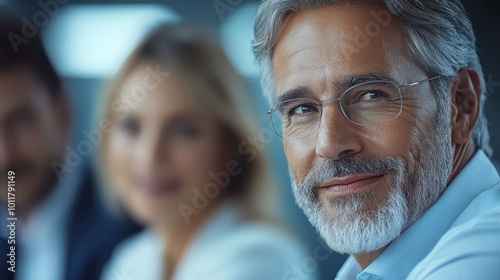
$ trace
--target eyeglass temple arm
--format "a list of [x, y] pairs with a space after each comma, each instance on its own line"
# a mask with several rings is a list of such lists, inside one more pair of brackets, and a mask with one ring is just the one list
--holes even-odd
[[420, 81], [410, 83], [406, 84], [399, 85], [398, 87], [407, 87], [416, 85], [422, 83], [422, 82], [431, 81], [435, 79], [437, 79], [442, 77], [444, 77], [439, 75], [428, 79], [427, 79]]

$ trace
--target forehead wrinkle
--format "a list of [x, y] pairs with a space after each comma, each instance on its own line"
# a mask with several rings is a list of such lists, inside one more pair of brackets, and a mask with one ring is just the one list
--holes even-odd
[[320, 96], [327, 96], [330, 90], [336, 90], [330, 86], [332, 83], [329, 82], [329, 80], [333, 73], [325, 66], [323, 69], [324, 80], [323, 78], [322, 81], [321, 87], [323, 92], [320, 93]]
[[[313, 11], [305, 11], [294, 14], [287, 18], [276, 45], [277, 54], [273, 60], [277, 95], [282, 91], [302, 86], [306, 86], [313, 89], [310, 77], [317, 81], [314, 90], [318, 94], [324, 94], [340, 87], [332, 83], [342, 75], [350, 75], [370, 73], [380, 73], [392, 77], [402, 82], [407, 82], [419, 72], [419, 67], [413, 65], [413, 61], [404, 44], [405, 37], [403, 28], [399, 22], [395, 20], [391, 22], [390, 26], [383, 28], [384, 32], [372, 39], [366, 50], [371, 54], [369, 50], [375, 48], [377, 55], [364, 55], [365, 50], [342, 51], [343, 45], [338, 43], [346, 38], [354, 39], [349, 36], [351, 30], [356, 22], [339, 18], [335, 24], [330, 24], [333, 20], [330, 16], [327, 20], [311, 17], [311, 12], [325, 13], [326, 9], [317, 9]], [[343, 7], [338, 7], [334, 10], [328, 9], [330, 13], [338, 13]], [[309, 71], [309, 81], [304, 79], [305, 71]], [[331, 43], [331, 48], [324, 45]], [[362, 18], [360, 22], [365, 22]]]

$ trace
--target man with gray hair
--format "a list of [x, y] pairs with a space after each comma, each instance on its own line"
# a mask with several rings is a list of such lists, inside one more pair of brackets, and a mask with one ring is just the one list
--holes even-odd
[[350, 0], [267, 0], [262, 3], [257, 15], [253, 48], [262, 69], [262, 87], [272, 106], [268, 114], [276, 134], [283, 139], [295, 196], [298, 204], [326, 242], [334, 251], [351, 255], [338, 273], [336, 279], [498, 279], [500, 275], [500, 178], [489, 158], [492, 154], [483, 108], [486, 90], [471, 24], [459, 0]]

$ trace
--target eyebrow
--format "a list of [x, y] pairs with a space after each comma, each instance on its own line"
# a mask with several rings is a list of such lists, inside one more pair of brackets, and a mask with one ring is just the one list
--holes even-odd
[[313, 92], [309, 89], [306, 87], [301, 87], [303, 86], [289, 90], [277, 97], [276, 102], [276, 103], [280, 103], [289, 100], [300, 98], [308, 98], [313, 96]]
[[34, 111], [33, 113], [33, 108], [28, 105], [23, 105], [19, 107], [8, 113], [6, 117], [6, 122], [9, 123], [10, 123], [19, 117], [27, 116], [31, 117], [35, 115]]
[[[366, 73], [366, 74], [346, 76], [333, 83], [334, 87], [339, 91], [344, 91], [352, 87], [360, 84], [365, 82], [378, 81], [385, 81], [397, 83], [394, 79], [386, 75], [377, 73]], [[300, 98], [310, 98], [315, 95], [310, 89], [306, 87], [301, 86], [296, 88], [289, 90], [277, 97], [276, 102], [277, 103], [283, 102], [288, 100]]]
[[347, 76], [342, 78], [334, 83], [334, 85], [337, 89], [341, 89], [346, 90], [351, 87], [358, 85], [365, 82], [380, 81], [388, 82], [392, 82], [396, 83], [396, 81], [392, 78], [386, 75], [377, 73], [366, 73], [368, 74], [357, 75]]

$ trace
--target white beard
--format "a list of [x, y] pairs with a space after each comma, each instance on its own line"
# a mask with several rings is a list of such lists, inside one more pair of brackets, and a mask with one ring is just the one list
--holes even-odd
[[[416, 221], [440, 196], [446, 187], [452, 170], [453, 151], [451, 147], [451, 136], [449, 130], [437, 129], [446, 121], [442, 117], [430, 132], [432, 137], [414, 137], [424, 142], [418, 143], [413, 143], [415, 161], [411, 167], [404, 158], [388, 157], [376, 157], [368, 158], [354, 157], [349, 159], [334, 161], [326, 159], [318, 166], [303, 178], [302, 182], [298, 184], [291, 173], [293, 191], [298, 204], [303, 210], [309, 220], [331, 249], [339, 253], [350, 254], [356, 254], [374, 251], [388, 245], [402, 233], [405, 229]], [[357, 173], [386, 173], [392, 177], [392, 184], [389, 188], [388, 195], [371, 210], [366, 201], [373, 201], [378, 191], [377, 187], [366, 193], [356, 194], [342, 197], [323, 199], [324, 203], [318, 197], [317, 188], [320, 184], [334, 177], [341, 177]]]
[[[354, 254], [373, 251], [383, 247], [399, 236], [403, 230], [408, 219], [408, 210], [402, 189], [398, 187], [391, 190], [385, 200], [369, 215], [366, 214], [365, 199], [373, 195], [369, 194], [345, 197], [341, 201], [330, 202], [331, 207], [335, 203], [336, 208], [334, 213], [325, 211], [318, 203], [311, 207], [305, 206], [309, 203], [299, 198], [297, 192], [294, 192], [298, 203], [304, 210], [311, 224], [314, 226], [330, 248], [339, 253]], [[294, 185], [294, 190], [298, 189]]]

